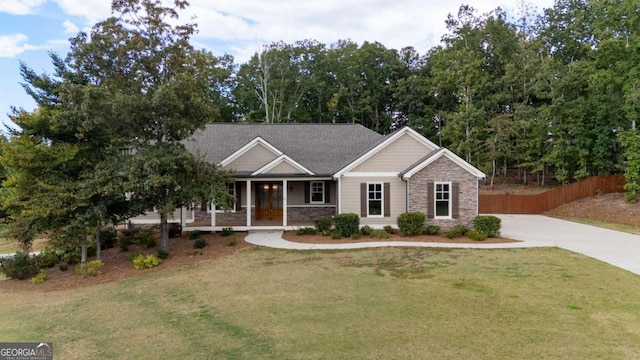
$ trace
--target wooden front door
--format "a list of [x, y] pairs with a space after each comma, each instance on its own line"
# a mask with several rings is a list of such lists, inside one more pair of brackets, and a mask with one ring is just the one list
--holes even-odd
[[282, 220], [283, 216], [283, 193], [282, 184], [278, 183], [258, 183], [256, 190], [256, 219], [263, 220]]

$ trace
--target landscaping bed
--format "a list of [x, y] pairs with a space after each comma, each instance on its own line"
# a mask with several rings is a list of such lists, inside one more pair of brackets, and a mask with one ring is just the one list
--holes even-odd
[[459, 237], [452, 239], [439, 235], [424, 235], [408, 236], [404, 237], [399, 234], [389, 234], [389, 237], [384, 239], [374, 238], [367, 236], [362, 236], [358, 239], [348, 238], [333, 239], [332, 237], [319, 234], [298, 235], [295, 231], [285, 231], [283, 237], [285, 239], [293, 242], [306, 243], [328, 244], [345, 243], [375, 242], [388, 241], [428, 242], [449, 243], [473, 243], [477, 244], [488, 243], [504, 243], [517, 242], [519, 241], [499, 237], [491, 238], [487, 238], [481, 241], [477, 241], [464, 237]]

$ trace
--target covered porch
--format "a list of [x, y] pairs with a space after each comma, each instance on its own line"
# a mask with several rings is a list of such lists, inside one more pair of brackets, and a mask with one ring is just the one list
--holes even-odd
[[201, 204], [181, 209], [180, 220], [184, 231], [214, 231], [229, 227], [239, 231], [254, 230], [290, 230], [306, 226], [313, 226], [316, 219], [335, 216], [336, 212], [337, 194], [335, 183], [330, 177], [319, 177], [317, 178], [255, 178], [239, 179], [229, 187], [229, 193], [235, 197], [235, 202], [232, 209], [219, 209], [213, 204]]

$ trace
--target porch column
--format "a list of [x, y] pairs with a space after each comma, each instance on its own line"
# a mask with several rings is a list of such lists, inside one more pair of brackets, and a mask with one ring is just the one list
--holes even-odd
[[216, 220], [216, 207], [215, 203], [212, 203], [211, 206], [211, 217], [210, 224], [212, 227], [215, 226]]
[[287, 212], [288, 186], [287, 181], [285, 178], [283, 181], [283, 226], [287, 226]]
[[251, 180], [247, 180], [246, 183], [246, 191], [247, 197], [246, 195], [247, 200], [246, 207], [247, 211], [246, 226], [249, 227], [251, 226], [251, 215], [252, 217], [251, 208], [252, 197], [251, 186]]
[[180, 212], [180, 220], [181, 226], [182, 228], [186, 227], [186, 209], [185, 207], [181, 207]]

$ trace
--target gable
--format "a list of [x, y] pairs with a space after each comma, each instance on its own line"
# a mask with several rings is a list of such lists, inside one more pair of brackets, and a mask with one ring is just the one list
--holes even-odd
[[426, 146], [413, 136], [408, 133], [404, 133], [392, 142], [352, 169], [350, 172], [395, 172], [399, 173], [434, 150]]
[[271, 161], [277, 158], [278, 154], [274, 153], [271, 149], [267, 148], [264, 144], [257, 142], [249, 148], [245, 149], [242, 153], [237, 155], [234, 159], [225, 163], [223, 160], [223, 168], [225, 169], [239, 171], [255, 171]]
[[411, 166], [401, 173], [402, 179], [408, 179], [417, 173], [428, 167], [433, 167], [430, 165], [437, 163], [445, 163], [449, 165], [443, 170], [439, 170], [442, 172], [441, 176], [445, 176], [454, 171], [462, 171], [467, 173], [474, 177], [482, 179], [486, 177], [484, 173], [455, 154], [446, 148], [442, 148], [428, 155]]
[[289, 163], [284, 161], [282, 161], [277, 165], [267, 171], [263, 172], [263, 174], [298, 174], [301, 172]]
[[255, 171], [250, 175], [254, 176], [256, 175], [271, 174], [300, 174], [315, 175], [314, 173], [286, 155], [284, 153], [278, 157]]

